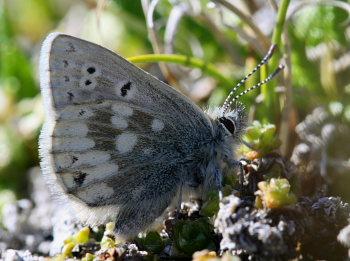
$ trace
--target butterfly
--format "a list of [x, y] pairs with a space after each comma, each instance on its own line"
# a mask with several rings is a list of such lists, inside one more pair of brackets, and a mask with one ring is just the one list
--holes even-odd
[[[234, 155], [235, 148], [241, 141], [241, 136], [246, 125], [245, 108], [237, 102], [233, 110], [232, 105], [241, 95], [258, 86], [254, 86], [230, 99], [240, 85], [233, 90], [222, 107], [205, 112], [187, 97], [126, 60], [112, 51], [90, 42], [71, 36], [52, 32], [43, 43], [40, 58], [40, 78], [41, 92], [46, 114], [46, 119], [39, 140], [39, 149], [43, 174], [54, 197], [65, 203], [80, 220], [88, 224], [101, 224], [115, 221], [115, 233], [121, 238], [129, 238], [149, 228], [177, 198], [182, 188], [205, 188], [220, 187], [222, 177], [228, 168], [239, 165]], [[267, 61], [272, 54], [271, 50], [257, 68]], [[263, 81], [259, 86], [270, 80], [273, 76]]]

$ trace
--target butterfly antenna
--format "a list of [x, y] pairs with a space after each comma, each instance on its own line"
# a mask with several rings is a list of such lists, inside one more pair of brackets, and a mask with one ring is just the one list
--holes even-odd
[[225, 107], [223, 112], [225, 113], [230, 106], [238, 99], [242, 96], [251, 91], [259, 87], [273, 79], [283, 68], [284, 70], [284, 65], [280, 64], [277, 69], [264, 80], [244, 91], [234, 97]]
[[268, 61], [272, 56], [277, 45], [275, 44], [273, 44], [266, 55], [258, 65], [247, 75], [237, 84], [229, 94], [224, 103], [222, 106], [222, 109], [223, 107], [225, 112], [229, 106], [228, 103], [230, 99], [240, 86], [241, 86], [245, 83], [247, 79], [263, 66], [263, 65], [267, 63]]

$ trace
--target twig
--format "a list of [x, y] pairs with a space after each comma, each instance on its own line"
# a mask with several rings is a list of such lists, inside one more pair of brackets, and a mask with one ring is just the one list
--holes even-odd
[[293, 104], [293, 100], [292, 75], [291, 50], [289, 36], [288, 31], [287, 30], [284, 35], [285, 51], [284, 62], [286, 66], [286, 70], [284, 72], [284, 84], [286, 88], [285, 95], [284, 107], [282, 113], [280, 129], [280, 138], [282, 143], [281, 148], [282, 155], [287, 157], [290, 150], [290, 142], [291, 140], [290, 133], [293, 128], [294, 123], [295, 124], [293, 112], [294, 111]]
[[128, 58], [129, 61], [134, 63], [151, 62], [166, 62], [173, 63], [200, 69], [204, 72], [220, 81], [222, 83], [227, 86], [232, 86], [232, 80], [226, 77], [216, 69], [214, 65], [197, 58], [182, 55], [166, 54], [161, 54], [155, 55], [149, 54], [151, 55], [145, 55], [132, 57]]
[[[154, 12], [159, 0], [152, 0], [150, 4], [149, 4], [148, 0], [142, 0], [142, 5], [144, 13], [146, 20], [149, 37], [151, 43], [154, 51], [154, 53], [158, 54], [163, 53], [163, 48], [162, 48], [157, 34], [155, 28], [153, 17]], [[171, 73], [169, 69], [165, 64], [159, 62], [159, 66], [163, 74], [168, 80], [168, 81], [172, 83], [173, 87], [179, 89], [179, 87], [177, 83]]]

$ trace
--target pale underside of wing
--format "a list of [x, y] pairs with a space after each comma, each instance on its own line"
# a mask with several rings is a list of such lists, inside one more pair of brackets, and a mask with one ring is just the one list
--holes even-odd
[[40, 140], [40, 151], [43, 171], [53, 191], [57, 196], [69, 201], [78, 209], [78, 217], [89, 223], [102, 223], [118, 219], [117, 226], [120, 234], [132, 234], [143, 229], [164, 211], [175, 196], [184, 177], [192, 171], [191, 166], [198, 166], [205, 150], [204, 145], [212, 135], [211, 122], [196, 105], [184, 96], [107, 49], [73, 37], [59, 34], [50, 34], [43, 45], [40, 64], [40, 75], [42, 92], [47, 118]]

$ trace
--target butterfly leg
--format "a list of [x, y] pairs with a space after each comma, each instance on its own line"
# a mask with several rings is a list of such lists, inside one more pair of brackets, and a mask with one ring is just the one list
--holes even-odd
[[244, 170], [243, 165], [240, 161], [234, 160], [230, 160], [227, 162], [230, 167], [234, 167], [238, 166], [240, 169], [239, 181], [240, 187], [240, 192], [242, 195], [244, 187], [244, 185], [243, 187], [244, 181]]
[[219, 194], [219, 200], [221, 201], [223, 197], [222, 190], [222, 175], [221, 171], [217, 168], [215, 172], [215, 176], [217, 183]]
[[238, 164], [240, 168], [240, 183], [239, 181], [240, 185], [240, 193], [243, 194], [244, 186], [244, 171], [243, 164], [239, 161], [238, 160]]
[[179, 215], [181, 210], [182, 198], [182, 185], [180, 185], [179, 191], [179, 195], [177, 208], [177, 212], [175, 218], [176, 218], [176, 222], [179, 218]]
[[254, 147], [254, 146], [247, 142], [242, 139], [241, 141], [244, 145], [250, 149], [259, 153], [260, 154], [262, 154], [262, 152]]

